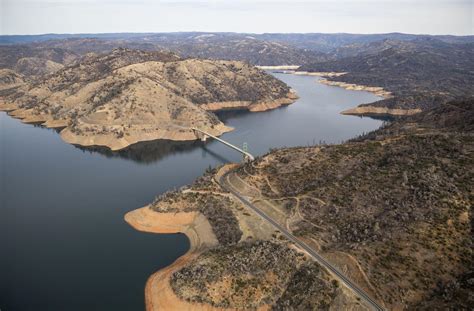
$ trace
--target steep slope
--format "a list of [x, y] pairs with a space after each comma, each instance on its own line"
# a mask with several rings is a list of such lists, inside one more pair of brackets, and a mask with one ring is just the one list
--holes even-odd
[[88, 56], [40, 82], [19, 88], [15, 92], [4, 97], [0, 109], [9, 110], [12, 116], [22, 118], [24, 122], [44, 123], [48, 127], [67, 127], [61, 131], [61, 137], [68, 142], [84, 146], [99, 145], [118, 150], [136, 142], [159, 139], [184, 140], [193, 140], [197, 138], [190, 127], [196, 127], [216, 135], [229, 131], [209, 110], [216, 110], [229, 108], [256, 111], [270, 109], [293, 102], [295, 96], [285, 84], [262, 71], [249, 65], [239, 62], [214, 61], [193, 59], [181, 59], [174, 54], [158, 52], [148, 52], [124, 49], [118, 49], [109, 54], [95, 56]]
[[[193, 242], [190, 253], [174, 265], [151, 277], [147, 285], [148, 310], [162, 303], [171, 301], [201, 310], [226, 307], [244, 309], [266, 307], [277, 310], [352, 309], [364, 310], [365, 306], [329, 272], [311, 260], [267, 222], [220, 186], [221, 176], [225, 176], [228, 184], [255, 206], [313, 248], [354, 282], [388, 309], [409, 310], [420, 308], [428, 310], [441, 308], [467, 310], [474, 302], [471, 294], [473, 269], [472, 218], [474, 167], [473, 156], [474, 100], [465, 100], [447, 103], [413, 116], [402, 118], [378, 130], [343, 144], [278, 149], [251, 162], [208, 172], [188, 187], [161, 195], [149, 206], [126, 214], [125, 219], [138, 230], [157, 232], [185, 232]], [[199, 226], [188, 217], [185, 227], [174, 226], [183, 223], [187, 214], [200, 219]], [[191, 229], [204, 227], [205, 222], [207, 233]], [[160, 292], [157, 288], [167, 288], [167, 295]]]
[[[470, 96], [474, 95], [474, 47], [473, 43], [465, 44], [450, 44], [434, 39], [420, 39], [414, 41], [406, 42], [386, 41], [370, 44], [362, 49], [358, 47], [354, 48], [365, 55], [343, 58], [338, 60], [313, 64], [304, 66], [299, 69], [305, 71], [315, 71], [348, 72], [345, 75], [329, 78], [327, 84], [344, 86], [352, 84], [376, 87], [381, 87], [385, 90], [392, 93], [395, 97], [368, 105], [372, 107], [412, 110], [429, 108], [459, 97]], [[366, 107], [362, 109], [355, 109], [347, 112], [356, 114], [360, 111], [366, 111], [371, 110]], [[355, 52], [350, 50], [349, 54]]]
[[35, 57], [26, 57], [18, 60], [14, 68], [15, 71], [25, 76], [31, 77], [35, 76], [39, 76], [43, 77], [56, 72], [65, 67], [61, 64], [47, 59]]
[[43, 78], [46, 75], [51, 74], [63, 68], [63, 65], [71, 63], [77, 59], [79, 55], [66, 49], [50, 47], [36, 47], [32, 45], [8, 45], [4, 46], [0, 45], [0, 69], [8, 69], [13, 70], [17, 73], [23, 75], [24, 80], [33, 81]]
[[[327, 258], [350, 268], [352, 259], [356, 261], [383, 301], [391, 308], [411, 309], [420, 303], [433, 307], [426, 299], [472, 272], [472, 234], [473, 174], [474, 164], [473, 160], [474, 100], [445, 103], [439, 107], [390, 124], [381, 129], [343, 145], [285, 149], [274, 152], [240, 170], [239, 177], [275, 202], [286, 199], [282, 211], [288, 214], [290, 226], [295, 234], [313, 243], [325, 253]], [[462, 306], [467, 309], [471, 302], [460, 300], [455, 295], [442, 298], [447, 306]]]
[[5, 90], [18, 88], [20, 86], [24, 85], [24, 77], [20, 74], [19, 74], [12, 70], [8, 69], [0, 69], [0, 91]]

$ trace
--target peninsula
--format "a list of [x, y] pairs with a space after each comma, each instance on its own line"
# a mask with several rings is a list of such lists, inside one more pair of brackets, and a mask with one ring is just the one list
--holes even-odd
[[69, 143], [84, 146], [104, 146], [114, 150], [119, 150], [137, 142], [161, 139], [180, 141], [197, 139], [191, 128], [198, 128], [217, 136], [233, 129], [224, 125], [212, 112], [225, 109], [244, 109], [255, 112], [268, 110], [293, 103], [297, 96], [287, 85], [261, 70], [243, 62], [194, 59], [183, 59], [170, 52], [148, 52], [121, 48], [105, 54], [87, 55], [44, 78], [31, 81], [23, 79], [21, 75], [6, 69], [0, 72], [1, 91], [0, 110], [8, 111], [11, 116], [21, 119], [26, 123], [38, 123], [50, 128], [59, 128], [62, 139]]
[[[183, 309], [211, 310], [227, 308], [264, 310], [271, 308], [278, 310], [295, 309], [365, 310], [369, 308], [409, 309], [440, 307], [467, 308], [472, 302], [469, 298], [472, 258], [471, 214], [473, 181], [472, 168], [474, 100], [468, 99], [449, 103], [403, 118], [380, 129], [341, 145], [323, 145], [275, 150], [249, 163], [238, 165], [228, 165], [209, 171], [190, 186], [161, 195], [150, 205], [127, 214], [124, 219], [138, 230], [150, 232], [184, 232], [191, 241], [191, 250], [171, 266], [152, 275], [146, 285], [147, 310], [157, 310], [170, 303]], [[303, 244], [322, 256], [329, 264], [321, 263], [303, 248]], [[334, 272], [333, 267], [352, 281], [356, 289]]]

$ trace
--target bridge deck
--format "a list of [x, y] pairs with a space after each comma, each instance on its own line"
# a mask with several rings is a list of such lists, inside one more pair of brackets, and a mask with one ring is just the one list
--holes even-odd
[[243, 150], [242, 149], [231, 144], [222, 139], [219, 138], [204, 131], [200, 130], [196, 128], [193, 128], [191, 129], [195, 131], [201, 133], [218, 141], [241, 153], [248, 158], [248, 159], [253, 160], [255, 159], [253, 155]]

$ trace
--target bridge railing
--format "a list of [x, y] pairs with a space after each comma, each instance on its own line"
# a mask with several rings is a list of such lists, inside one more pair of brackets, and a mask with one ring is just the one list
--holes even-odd
[[201, 137], [200, 138], [197, 134], [196, 136], [202, 140], [205, 141], [207, 137], [210, 137], [222, 143], [239, 152], [243, 154], [246, 159], [250, 160], [254, 160], [255, 158], [253, 155], [246, 151], [245, 151], [238, 147], [226, 141], [215, 136], [204, 131], [200, 130], [196, 128], [190, 128], [194, 131], [203, 135], [205, 136]]

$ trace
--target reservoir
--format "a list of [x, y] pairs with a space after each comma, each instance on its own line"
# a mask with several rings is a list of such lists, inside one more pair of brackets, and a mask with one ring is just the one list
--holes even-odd
[[[224, 163], [242, 161], [240, 154], [216, 141], [183, 143], [155, 142], [140, 143], [120, 152], [113, 153], [102, 148], [83, 149], [64, 143], [55, 131], [23, 123], [0, 112], [0, 310], [144, 310], [144, 289], [147, 278], [155, 271], [171, 263], [188, 250], [189, 242], [183, 234], [158, 235], [138, 232], [126, 224], [123, 217], [126, 212], [145, 206], [161, 193], [190, 183], [207, 169]], [[250, 153], [260, 155], [268, 152], [270, 148], [313, 145], [320, 142], [337, 143], [380, 127], [382, 120], [341, 115], [340, 111], [380, 99], [371, 93], [346, 90], [317, 83], [317, 77], [272, 73], [295, 89], [300, 97], [294, 104], [271, 111], [256, 113], [229, 111], [219, 113], [219, 118], [236, 130], [222, 135], [223, 139], [238, 146], [247, 145]]]

